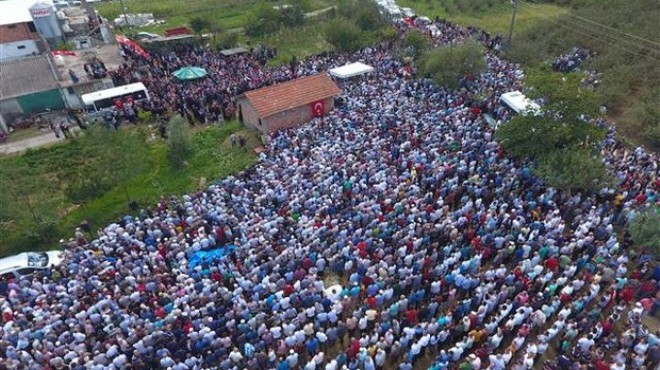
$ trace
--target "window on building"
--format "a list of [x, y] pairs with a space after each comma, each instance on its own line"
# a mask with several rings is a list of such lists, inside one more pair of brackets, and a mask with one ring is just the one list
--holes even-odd
[[16, 25], [14, 24], [10, 25], [7, 26], [8, 29], [12, 29], [16, 28]]
[[27, 23], [29, 31], [32, 32], [37, 32], [34, 22], [29, 22]]
[[24, 45], [20, 45], [16, 47], [20, 50], [22, 50], [26, 48], [26, 46]]

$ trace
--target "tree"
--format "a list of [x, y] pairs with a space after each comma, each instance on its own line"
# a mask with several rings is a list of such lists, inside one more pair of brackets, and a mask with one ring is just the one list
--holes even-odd
[[496, 135], [506, 153], [519, 158], [527, 158], [538, 160], [552, 152], [559, 150], [564, 151], [571, 149], [595, 150], [596, 145], [605, 137], [606, 131], [589, 122], [589, 119], [597, 115], [599, 107], [598, 100], [594, 93], [586, 90], [581, 86], [580, 77], [576, 75], [567, 76], [563, 74], [540, 69], [531, 69], [527, 72], [526, 81], [529, 87], [526, 93], [532, 98], [541, 98], [544, 102], [543, 106], [538, 114], [516, 115], [507, 123], [498, 129]]
[[608, 181], [608, 174], [604, 163], [598, 153], [588, 149], [577, 149], [571, 148], [568, 150], [556, 150], [543, 157], [535, 171], [544, 181], [548, 185], [560, 189], [590, 192], [596, 191], [603, 187]]
[[575, 149], [591, 149], [604, 137], [605, 131], [592, 124], [580, 121], [568, 122], [551, 117], [551, 113], [542, 112], [538, 115], [531, 114], [514, 116], [510, 121], [500, 126], [496, 133], [496, 137], [500, 142], [504, 151], [510, 155], [522, 159], [526, 158], [536, 160], [540, 159], [549, 154], [556, 151], [564, 151], [570, 148]]
[[362, 36], [362, 30], [353, 23], [348, 20], [341, 18], [337, 18], [328, 23], [324, 31], [324, 37], [326, 41], [340, 51], [354, 51], [360, 48], [362, 44], [361, 38]]
[[218, 36], [222, 35], [225, 31], [224, 27], [216, 20], [212, 20], [214, 21], [209, 21], [208, 29], [209, 31], [212, 35], [213, 41], [217, 40]]
[[167, 156], [171, 166], [174, 168], [182, 168], [192, 153], [192, 145], [189, 133], [186, 128], [185, 121], [181, 116], [178, 115], [169, 120], [169, 133], [167, 143]]
[[302, 6], [296, 5], [289, 5], [291, 6], [280, 8], [280, 20], [281, 24], [288, 28], [292, 28], [300, 26], [304, 24], [305, 16], [305, 12]]
[[647, 247], [656, 259], [660, 253], [660, 207], [656, 207], [650, 208], [635, 215], [635, 216], [628, 225], [628, 229], [632, 237], [634, 243], [639, 247], [645, 249]]
[[436, 48], [427, 54], [420, 65], [420, 69], [423, 75], [431, 77], [436, 84], [453, 89], [459, 87], [462, 80], [467, 76], [474, 76], [486, 71], [487, 67], [484, 54], [481, 46], [473, 41], [468, 41], [458, 45], [453, 45], [443, 46]]
[[253, 10], [246, 18], [244, 25], [245, 31], [248, 36], [262, 36], [274, 33], [279, 30], [281, 23], [280, 12], [264, 1], [255, 6]]
[[215, 43], [216, 47], [221, 48], [233, 48], [238, 42], [238, 34], [235, 32], [225, 32], [220, 35], [217, 39]]
[[357, 11], [352, 16], [357, 26], [361, 28], [364, 31], [373, 31], [378, 29], [385, 25], [386, 23], [379, 10], [377, 5], [375, 1], [361, 1]]
[[407, 47], [409, 50], [409, 55], [414, 58], [418, 58], [422, 56], [431, 46], [431, 42], [423, 33], [418, 30], [412, 30], [406, 34], [405, 42]]
[[526, 71], [525, 83], [530, 87], [526, 93], [530, 98], [541, 98], [545, 101], [544, 106], [546, 110], [560, 116], [565, 121], [583, 121], [585, 117], [594, 117], [598, 115], [601, 104], [596, 94], [591, 90], [584, 87], [582, 81], [583, 75], [577, 73], [567, 74], [552, 71], [548, 68], [529, 68]]
[[203, 31], [208, 30], [211, 24], [208, 20], [200, 17], [196, 17], [190, 20], [190, 26], [193, 31], [196, 35], [197, 34], [200, 38], [203, 32]]

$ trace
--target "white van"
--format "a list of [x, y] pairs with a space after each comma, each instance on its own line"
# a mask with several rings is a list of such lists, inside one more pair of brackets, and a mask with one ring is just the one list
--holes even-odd
[[4, 258], [0, 258], [0, 278], [18, 278], [22, 276], [28, 276], [39, 270], [49, 269], [53, 266], [60, 266], [64, 261], [63, 251], [48, 251], [46, 252], [27, 252]]

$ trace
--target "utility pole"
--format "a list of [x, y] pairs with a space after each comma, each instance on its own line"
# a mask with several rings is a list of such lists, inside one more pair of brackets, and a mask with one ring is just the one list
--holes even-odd
[[511, 0], [511, 4], [513, 5], [513, 12], [509, 31], [507, 44], [506, 47], [508, 50], [511, 46], [513, 33], [514, 25], [518, 8], [518, 0]]
[[123, 0], [120, 0], [120, 5], [122, 9], [122, 11], [126, 25], [127, 28], [130, 28], [130, 26], [128, 18], [126, 13], [126, 9], [124, 5]]

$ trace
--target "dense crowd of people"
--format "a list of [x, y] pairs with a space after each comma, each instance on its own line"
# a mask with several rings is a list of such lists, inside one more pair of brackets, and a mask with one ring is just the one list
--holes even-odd
[[[646, 255], [632, 253], [622, 227], [642, 208], [658, 203], [658, 159], [655, 154], [629, 149], [616, 140], [611, 128], [601, 150], [617, 185], [594, 194], [568, 193], [543, 185], [526, 164], [506, 158], [481, 114], [485, 113], [506, 121], [510, 113], [497, 103], [500, 93], [521, 88], [521, 71], [514, 65], [488, 53], [488, 72], [465, 79], [457, 92], [438, 87], [429, 80], [404, 77], [405, 67], [384, 43], [350, 54], [331, 54], [307, 58], [294, 67], [264, 68], [247, 54], [223, 58], [200, 48], [168, 53], [110, 72], [114, 78], [145, 81], [153, 97], [146, 109], [207, 114], [214, 103], [227, 110], [238, 92], [361, 60], [376, 67], [370, 75], [337, 82], [343, 90], [343, 106], [300, 127], [272, 134], [265, 156], [253, 168], [182, 197], [163, 197], [155, 207], [98, 230], [98, 235], [91, 241], [79, 230], [66, 248], [66, 264], [29, 278], [0, 282], [0, 369], [294, 369], [317, 370], [362, 369], [528, 369], [543, 365], [555, 369], [657, 369], [660, 351], [657, 332], [649, 330], [647, 316], [658, 316], [660, 267]], [[493, 40], [442, 21], [434, 21], [436, 43], [452, 43], [471, 34], [493, 44]], [[211, 79], [178, 85], [169, 78], [170, 72], [189, 63], [207, 68]], [[227, 253], [191, 267], [189, 260], [196, 252], [223, 249]]]
[[[297, 76], [290, 68], [268, 69], [263, 68], [263, 60], [274, 52], [265, 48], [256, 48], [255, 52], [229, 56], [224, 56], [217, 50], [196, 45], [179, 45], [169, 52], [156, 51], [147, 59], [139, 56], [126, 49], [125, 54], [132, 56], [132, 63], [125, 62], [116, 70], [109, 73], [117, 85], [142, 81], [153, 96], [151, 100], [140, 105], [140, 109], [151, 112], [157, 117], [165, 115], [169, 112], [177, 112], [184, 117], [192, 124], [218, 122], [235, 115], [235, 98], [242, 93], [257, 88], [289, 80]], [[173, 78], [172, 73], [180, 68], [192, 65], [203, 67], [208, 73], [208, 77], [199, 80], [182, 82]]]

